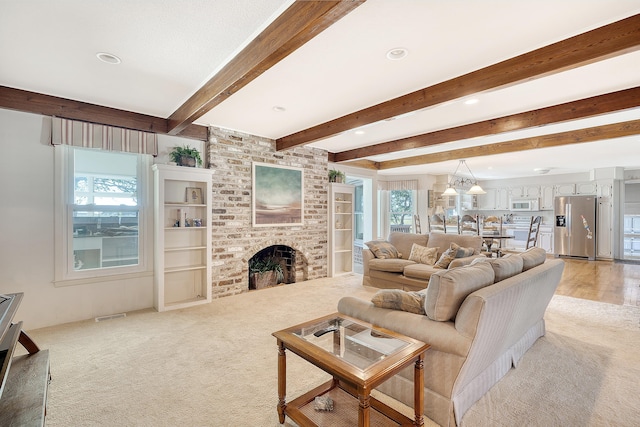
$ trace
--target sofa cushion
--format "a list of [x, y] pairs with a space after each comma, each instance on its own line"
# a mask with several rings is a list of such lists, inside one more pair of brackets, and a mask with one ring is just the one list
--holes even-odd
[[397, 258], [395, 259], [382, 259], [374, 258], [369, 261], [369, 269], [373, 270], [398, 273], [402, 273], [405, 267], [409, 265], [415, 264], [416, 262]]
[[523, 271], [523, 261], [521, 256], [517, 255], [507, 255], [501, 258], [491, 259], [489, 261], [494, 271], [495, 275], [494, 281], [497, 282], [501, 281], [520, 273]]
[[372, 303], [377, 307], [399, 310], [405, 311], [418, 314], [425, 314], [424, 307], [425, 292], [406, 291], [395, 289], [385, 289], [377, 292], [371, 299]]
[[[404, 276], [416, 279], [420, 279], [428, 281], [433, 273], [442, 270], [432, 265], [429, 265], [417, 263], [416, 264], [406, 265], [403, 271]], [[428, 285], [425, 281], [425, 287]]]
[[399, 253], [397, 249], [390, 242], [378, 240], [379, 241], [370, 241], [365, 243], [372, 252], [376, 258], [383, 259], [387, 259], [400, 258]]
[[429, 236], [430, 235], [409, 233], [395, 232], [391, 232], [388, 237], [388, 241], [397, 248], [398, 252], [401, 254], [400, 257], [407, 260], [411, 252], [412, 246], [414, 244], [427, 247]]
[[439, 321], [446, 321], [453, 320], [464, 300], [468, 295], [477, 290], [494, 283], [495, 274], [491, 265], [486, 262], [479, 262], [475, 264], [449, 270], [442, 270], [432, 274], [426, 291], [425, 308], [426, 315], [432, 320]]
[[449, 248], [445, 251], [442, 254], [438, 260], [435, 264], [435, 267], [444, 269], [448, 268], [449, 264], [456, 258], [459, 247], [456, 243], [451, 242]]
[[522, 257], [523, 261], [523, 271], [526, 271], [532, 268], [544, 263], [546, 259], [546, 251], [543, 249], [538, 247], [534, 247], [528, 249], [520, 254], [516, 255]]
[[459, 246], [464, 248], [471, 247], [477, 250], [478, 255], [482, 247], [482, 238], [477, 235], [463, 235], [439, 233], [430, 233], [426, 247], [439, 247], [439, 255], [449, 247], [451, 242], [455, 243]]
[[415, 262], [428, 265], [434, 265], [437, 259], [437, 248], [426, 248], [428, 247], [418, 245], [414, 243], [412, 246], [410, 254], [408, 259]]

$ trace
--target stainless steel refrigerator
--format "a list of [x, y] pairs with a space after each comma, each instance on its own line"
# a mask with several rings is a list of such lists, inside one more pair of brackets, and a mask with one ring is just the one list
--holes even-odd
[[564, 256], [585, 257], [591, 260], [595, 260], [596, 254], [596, 223], [597, 201], [596, 196], [560, 196], [555, 198], [554, 203], [554, 216], [555, 220], [554, 235], [554, 250], [556, 256]]

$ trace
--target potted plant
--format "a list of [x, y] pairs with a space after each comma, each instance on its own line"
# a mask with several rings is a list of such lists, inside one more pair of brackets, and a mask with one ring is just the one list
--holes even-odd
[[329, 182], [342, 183], [344, 182], [345, 178], [345, 174], [342, 172], [338, 170], [334, 169], [330, 169], [328, 173], [329, 178]]
[[171, 160], [175, 162], [177, 165], [182, 166], [194, 167], [198, 166], [202, 164], [202, 160], [198, 151], [198, 150], [189, 146], [181, 146], [183, 147], [176, 146], [169, 154]]
[[284, 275], [281, 264], [277, 262], [272, 258], [268, 257], [269, 258], [255, 259], [250, 260], [249, 265], [250, 278], [254, 288], [257, 289], [263, 289], [262, 288], [276, 285], [284, 280]]

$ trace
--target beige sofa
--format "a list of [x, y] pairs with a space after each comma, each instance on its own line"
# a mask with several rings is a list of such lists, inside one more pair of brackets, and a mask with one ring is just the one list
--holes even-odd
[[[426, 352], [424, 361], [425, 415], [444, 427], [457, 425], [466, 411], [511, 369], [538, 338], [545, 334], [544, 314], [561, 278], [565, 262], [560, 259], [546, 259], [545, 250], [533, 248], [521, 254], [513, 254], [503, 258], [478, 260], [470, 265], [434, 273], [427, 289], [419, 292], [407, 292], [400, 290], [379, 290], [376, 295], [398, 295], [401, 299], [385, 298], [382, 304], [380, 298], [372, 298], [376, 303], [352, 297], [343, 297], [338, 304], [339, 312], [406, 335], [430, 344], [431, 348]], [[412, 378], [414, 367], [410, 367], [383, 384], [380, 391], [408, 405], [413, 407], [414, 392]], [[410, 313], [408, 306], [416, 305], [416, 295], [418, 304], [423, 304], [424, 314]]]
[[408, 260], [413, 244], [429, 248], [438, 248], [436, 260], [454, 243], [461, 247], [474, 249], [474, 255], [455, 259], [451, 263], [448, 268], [453, 268], [468, 264], [480, 255], [482, 247], [482, 237], [475, 235], [461, 235], [440, 233], [418, 234], [391, 232], [387, 240], [400, 252], [400, 257], [392, 259], [382, 259], [376, 258], [371, 250], [363, 249], [363, 285], [381, 288], [388, 288], [401, 289], [409, 291], [417, 291], [427, 287], [431, 274], [440, 270], [432, 265], [428, 265]]

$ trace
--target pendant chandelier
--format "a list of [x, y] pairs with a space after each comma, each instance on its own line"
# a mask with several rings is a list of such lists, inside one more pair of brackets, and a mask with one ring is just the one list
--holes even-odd
[[[465, 193], [469, 195], [473, 195], [486, 194], [486, 192], [478, 185], [477, 180], [464, 160], [460, 160], [458, 165], [451, 178], [443, 195], [447, 196], [451, 196], [458, 195], [458, 192], [456, 191], [456, 187], [464, 187], [468, 185], [471, 185], [470, 189]], [[462, 165], [464, 165], [468, 171], [472, 178], [472, 179], [460, 177], [457, 177], [456, 174]]]

